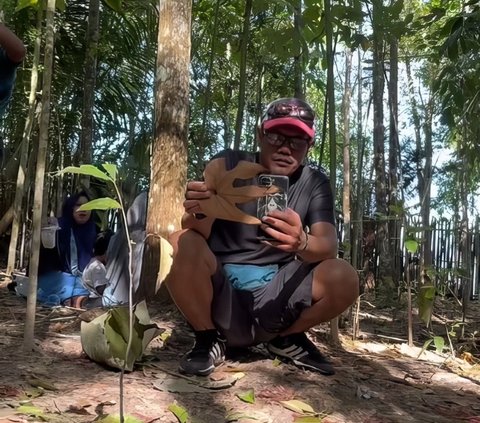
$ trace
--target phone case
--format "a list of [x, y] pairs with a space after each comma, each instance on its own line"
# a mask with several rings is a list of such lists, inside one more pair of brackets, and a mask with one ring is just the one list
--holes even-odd
[[257, 203], [257, 217], [261, 219], [270, 212], [274, 210], [286, 210], [288, 203], [287, 198], [288, 194], [289, 180], [287, 176], [265, 174], [259, 175], [259, 186], [271, 187], [272, 185], [277, 187], [279, 191], [273, 194], [268, 194], [263, 197], [258, 198]]

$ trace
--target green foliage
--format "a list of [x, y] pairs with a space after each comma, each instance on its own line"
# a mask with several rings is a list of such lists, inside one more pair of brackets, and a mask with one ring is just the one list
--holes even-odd
[[416, 253], [418, 249], [419, 245], [417, 240], [415, 239], [409, 239], [405, 240], [405, 247], [408, 252], [412, 254]]
[[80, 206], [78, 210], [86, 211], [89, 210], [99, 210], [120, 209], [121, 205], [118, 201], [111, 198], [106, 197], [104, 198], [100, 198], [92, 200]]
[[436, 291], [435, 286], [431, 285], [424, 285], [419, 288], [418, 297], [417, 299], [419, 311], [419, 315], [420, 319], [424, 322], [426, 326], [429, 326], [431, 317], [433, 310], [434, 303]]
[[252, 404], [256, 403], [255, 402], [255, 396], [254, 391], [253, 389], [249, 389], [248, 391], [242, 392], [236, 394], [238, 398], [244, 402]]
[[435, 347], [437, 353], [440, 354], [442, 353], [445, 347], [445, 341], [443, 337], [439, 336], [433, 336], [425, 342], [420, 352], [416, 358], [420, 358], [422, 354], [426, 351], [429, 346], [433, 343]]
[[184, 407], [180, 406], [177, 404], [173, 404], [169, 405], [168, 410], [172, 412], [178, 420], [179, 423], [186, 423], [189, 421], [190, 417], [187, 411]]
[[38, 5], [38, 0], [18, 0], [18, 2], [17, 6], [15, 10], [17, 12], [24, 9], [29, 7], [33, 7]]
[[117, 175], [116, 166], [109, 164], [106, 169], [109, 174], [103, 173], [100, 169], [93, 165], [81, 165], [80, 167], [74, 166], [68, 166], [57, 173], [57, 175], [62, 175], [66, 173], [78, 174], [87, 176], [91, 176], [102, 180], [110, 182], [114, 182], [114, 179], [108, 174]]
[[118, 307], [109, 310], [105, 313], [88, 323], [82, 321], [81, 330], [81, 337], [82, 347], [85, 352], [93, 361], [120, 369], [124, 368], [129, 371], [132, 371], [135, 362], [140, 359], [146, 347], [156, 335], [160, 332], [157, 326], [151, 322], [144, 301], [135, 307], [133, 319], [133, 328], [131, 344], [127, 359], [125, 360], [129, 336], [129, 330], [130, 320], [128, 307]]

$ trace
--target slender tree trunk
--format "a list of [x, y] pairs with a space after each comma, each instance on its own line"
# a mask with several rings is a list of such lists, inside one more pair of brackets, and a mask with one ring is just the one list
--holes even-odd
[[363, 138], [362, 113], [363, 106], [362, 89], [362, 80], [363, 76], [361, 58], [361, 50], [357, 49], [357, 59], [358, 63], [357, 74], [358, 85], [357, 98], [357, 129], [356, 133], [357, 143], [357, 157], [356, 180], [356, 192], [353, 210], [354, 210], [353, 232], [352, 239], [352, 264], [355, 269], [360, 269], [360, 256], [363, 256], [361, 245], [362, 245], [361, 236], [363, 229], [363, 188], [363, 162], [365, 146]]
[[390, 77], [388, 85], [390, 121], [389, 130], [389, 182], [390, 182], [388, 203], [389, 227], [388, 231], [390, 239], [390, 253], [392, 260], [392, 275], [395, 286], [398, 286], [400, 278], [400, 270], [403, 265], [401, 261], [403, 246], [400, 245], [401, 215], [399, 211], [400, 204], [398, 191], [399, 169], [399, 159], [400, 151], [398, 128], [398, 40], [393, 36], [390, 42]]
[[38, 272], [40, 241], [41, 226], [43, 207], [43, 197], [46, 157], [48, 142], [48, 135], [50, 115], [51, 86], [53, 65], [54, 45], [54, 22], [55, 4], [56, 0], [48, 0], [46, 18], [46, 33], [42, 97], [42, 106], [39, 127], [39, 142], [36, 171], [34, 200], [32, 226], [33, 224], [32, 243], [30, 257], [30, 268], [29, 287], [27, 299], [27, 305], [23, 349], [30, 352], [33, 348], [35, 316], [37, 293]]
[[40, 54], [41, 37], [43, 10], [40, 6], [37, 13], [37, 24], [31, 75], [28, 113], [23, 134], [22, 141], [14, 202], [13, 209], [13, 221], [12, 225], [7, 268], [7, 274], [11, 275], [15, 268], [17, 244], [18, 244], [18, 235], [22, 220], [22, 206], [25, 189], [26, 170], [29, 154], [29, 145], [31, 133], [34, 121], [34, 117], [36, 105], [36, 96], [38, 81], [38, 69]]
[[[467, 147], [468, 127], [469, 123], [467, 119], [462, 118], [462, 129], [460, 153], [461, 167], [461, 172], [459, 176], [460, 180], [460, 197], [461, 210], [460, 233], [460, 245], [459, 245], [461, 261], [462, 275], [461, 287], [462, 291], [462, 322], [466, 323], [469, 301], [470, 303], [471, 278], [472, 274], [471, 267], [471, 235], [469, 229], [468, 206], [468, 188], [471, 174], [470, 170], [469, 161], [467, 155], [468, 148]], [[463, 324], [461, 332], [463, 337], [465, 335]]]
[[383, 41], [384, 35], [381, 29], [384, 22], [383, 5], [381, 0], [373, 0], [372, 20], [373, 32], [373, 99], [374, 121], [373, 133], [374, 151], [374, 165], [376, 177], [375, 184], [375, 195], [377, 219], [376, 248], [376, 253], [378, 257], [378, 279], [377, 288], [383, 291], [386, 298], [391, 298], [393, 286], [391, 275], [391, 258], [389, 252], [389, 245], [388, 226], [386, 218], [387, 214], [387, 205], [386, 203], [387, 193], [385, 165], [385, 151], [384, 144], [385, 140], [383, 98], [384, 88], [384, 58]]
[[342, 104], [343, 124], [343, 174], [344, 178], [343, 185], [343, 205], [342, 203], [344, 222], [344, 259], [350, 262], [351, 258], [351, 206], [350, 202], [351, 196], [351, 173], [350, 150], [350, 112], [351, 90], [351, 78], [352, 52], [350, 49], [346, 49], [345, 54], [345, 83], [343, 100]]
[[305, 95], [303, 85], [303, 52], [302, 33], [303, 29], [302, 8], [302, 0], [295, 0], [294, 5], [294, 29], [295, 43], [300, 53], [294, 57], [294, 97], [304, 99]]
[[[184, 212], [183, 207], [184, 195], [187, 178], [187, 147], [189, 104], [189, 74], [191, 43], [191, 18], [192, 4], [191, 0], [180, 0], [176, 2], [160, 0], [157, 62], [156, 63], [155, 110], [155, 136], [152, 147], [151, 174], [147, 221], [147, 234], [142, 275], [142, 286], [155, 286], [152, 282], [157, 280], [159, 264], [159, 236], [166, 238], [168, 234], [181, 228], [181, 218]], [[151, 290], [146, 296], [153, 295]]]
[[245, 6], [243, 26], [240, 49], [240, 78], [239, 85], [238, 104], [235, 127], [234, 150], [239, 150], [240, 146], [242, 132], [244, 111], [245, 106], [246, 86], [247, 55], [250, 38], [250, 23], [253, 0], [246, 0]]
[[[432, 265], [431, 239], [430, 220], [431, 188], [432, 176], [432, 133], [433, 111], [433, 99], [430, 93], [427, 103], [423, 107], [424, 114], [422, 123], [414, 89], [414, 83], [411, 70], [410, 60], [407, 58], [405, 63], [410, 106], [412, 112], [413, 126], [415, 136], [416, 156], [418, 159], [416, 164], [417, 168], [416, 171], [418, 183], [417, 188], [420, 207], [421, 225], [423, 229], [421, 237], [423, 241], [421, 246], [420, 263], [422, 285], [431, 283], [428, 271]], [[424, 139], [424, 145], [422, 145], [422, 131]], [[425, 161], [424, 165], [422, 162], [423, 157]]]
[[[86, 53], [84, 65], [84, 89], [83, 106], [81, 124], [82, 129], [80, 139], [80, 164], [88, 164], [92, 163], [92, 148], [94, 125], [94, 118], [93, 114], [95, 95], [96, 73], [99, 35], [100, 7], [100, 0], [89, 0], [89, 10], [86, 45]], [[81, 177], [82, 182], [85, 186], [89, 186], [89, 177]]]
[[[330, 162], [329, 166], [330, 178], [330, 182], [333, 195], [334, 207], [335, 209], [336, 187], [336, 136], [335, 113], [334, 69], [333, 29], [330, 0], [324, 0], [325, 21], [326, 39], [327, 63], [328, 63], [327, 74], [327, 93], [328, 115], [328, 129], [330, 148]], [[330, 337], [333, 344], [340, 344], [338, 329], [338, 316], [330, 321]]]

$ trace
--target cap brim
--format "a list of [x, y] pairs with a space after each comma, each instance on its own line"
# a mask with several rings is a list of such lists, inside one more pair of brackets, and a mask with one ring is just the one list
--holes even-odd
[[285, 127], [294, 128], [299, 129], [307, 135], [312, 139], [314, 138], [315, 132], [314, 128], [309, 127], [308, 125], [301, 120], [295, 118], [287, 117], [281, 117], [283, 118], [278, 118], [265, 121], [263, 125], [263, 130], [270, 130], [274, 128]]

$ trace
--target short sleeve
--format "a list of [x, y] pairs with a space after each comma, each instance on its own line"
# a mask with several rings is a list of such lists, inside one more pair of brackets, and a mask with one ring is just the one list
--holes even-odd
[[328, 178], [324, 178], [323, 180], [319, 181], [314, 188], [312, 194], [311, 199], [307, 213], [307, 222], [311, 225], [320, 222], [327, 222], [335, 225], [334, 202], [331, 187]]

